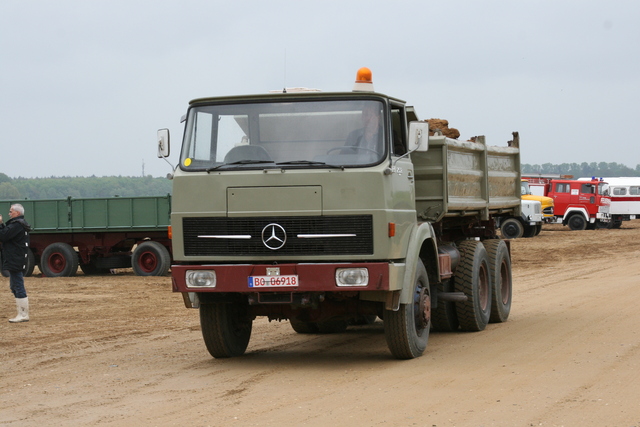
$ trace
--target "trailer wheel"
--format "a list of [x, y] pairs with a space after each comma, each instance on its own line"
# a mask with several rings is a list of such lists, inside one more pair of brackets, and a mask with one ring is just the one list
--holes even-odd
[[131, 264], [135, 274], [139, 276], [163, 276], [167, 274], [171, 264], [171, 257], [167, 248], [158, 242], [154, 241], [145, 241], [137, 246], [133, 253]]
[[570, 216], [567, 222], [567, 224], [571, 230], [578, 231], [585, 230], [587, 227], [587, 223], [584, 217], [580, 214], [577, 214], [577, 213]]
[[78, 266], [79, 264], [78, 255], [70, 245], [66, 243], [57, 242], [51, 244], [45, 248], [40, 259], [40, 263], [39, 267], [45, 277], [65, 277], [74, 276], [77, 272]]
[[490, 239], [483, 242], [488, 254], [492, 286], [492, 294], [491, 311], [489, 323], [499, 323], [507, 321], [510, 312], [512, 297], [512, 277], [510, 257], [508, 249], [504, 241], [500, 239]]
[[5, 277], [9, 277], [10, 276], [10, 272], [8, 270], [2, 269], [3, 261], [2, 251], [0, 249], [0, 274]]
[[[31, 249], [27, 249], [27, 260], [26, 267], [24, 273], [24, 277], [28, 277], [32, 275], [35, 267], [35, 257]], [[2, 269], [0, 274], [5, 277], [9, 277], [11, 273], [7, 270]], [[2, 253], [0, 250], [0, 270], [3, 262], [2, 259]]]
[[214, 303], [212, 304], [202, 304], [199, 308], [201, 328], [204, 341], [208, 351], [215, 358], [225, 358], [243, 355], [249, 343], [252, 330], [252, 320], [248, 312], [247, 304], [237, 303]]
[[314, 322], [301, 321], [294, 318], [289, 319], [289, 320], [293, 330], [297, 333], [302, 334], [314, 334], [319, 332], [317, 324]]
[[456, 303], [457, 318], [463, 331], [479, 331], [484, 330], [489, 321], [491, 310], [491, 279], [489, 261], [486, 249], [481, 242], [474, 240], [464, 240], [457, 246], [462, 256], [454, 275], [454, 280], [456, 291], [463, 292], [467, 297], [467, 301]]
[[[432, 330], [440, 332], [451, 332], [456, 331], [459, 327], [456, 311], [455, 304], [454, 302], [438, 300], [437, 307], [432, 312], [431, 320], [432, 322]], [[454, 292], [454, 287], [452, 281], [448, 279], [448, 281], [436, 284], [436, 290], [438, 293], [445, 292]]]
[[412, 292], [412, 302], [408, 304], [401, 304], [398, 311], [385, 310], [383, 322], [387, 344], [393, 356], [399, 359], [412, 359], [422, 355], [427, 345], [429, 336], [431, 319], [431, 304], [430, 291], [427, 273], [422, 261], [418, 260]]
[[318, 332], [323, 334], [340, 333], [345, 332], [348, 326], [348, 321], [344, 319], [334, 319], [330, 320], [324, 321], [317, 323]]
[[25, 270], [24, 275], [25, 277], [29, 277], [32, 275], [35, 268], [36, 263], [35, 262], [35, 257], [31, 249], [27, 249], [27, 261]]
[[502, 222], [500, 227], [502, 236], [507, 239], [514, 239], [522, 237], [524, 233], [524, 228], [522, 224], [518, 219], [514, 218], [509, 218]]

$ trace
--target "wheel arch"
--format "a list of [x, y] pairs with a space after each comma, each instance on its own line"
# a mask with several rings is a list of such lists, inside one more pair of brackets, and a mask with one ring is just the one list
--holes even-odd
[[399, 301], [402, 304], [408, 304], [412, 302], [412, 287], [415, 280], [416, 268], [419, 259], [422, 261], [427, 271], [430, 287], [439, 281], [440, 272], [439, 267], [437, 249], [435, 238], [435, 233], [430, 223], [426, 222], [417, 225], [410, 239], [405, 262], [405, 270], [403, 278], [402, 289]]
[[581, 214], [584, 218], [587, 223], [591, 222], [590, 221], [589, 215], [586, 209], [581, 207], [571, 207], [573, 208], [568, 208], [563, 216], [563, 220], [562, 221], [563, 225], [566, 225], [570, 217], [575, 214]]

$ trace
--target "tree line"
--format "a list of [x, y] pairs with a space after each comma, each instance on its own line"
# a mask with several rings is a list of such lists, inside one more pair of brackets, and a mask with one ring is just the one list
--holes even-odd
[[[172, 192], [172, 182], [166, 178], [161, 178], [149, 176], [141, 177], [125, 177], [121, 176], [99, 177], [83, 177], [11, 178], [0, 172], [0, 200], [41, 199], [55, 199], [71, 197], [76, 198], [95, 198], [119, 196], [126, 197], [162, 196]], [[589, 163], [541, 164], [521, 164], [521, 170], [523, 174], [548, 174], [571, 175], [575, 178], [584, 177], [608, 177], [619, 176], [623, 177], [640, 176], [640, 164], [633, 169], [618, 163], [595, 162]]]
[[121, 176], [99, 177], [94, 176], [89, 177], [11, 178], [0, 172], [0, 200], [22, 200], [57, 199], [70, 197], [77, 198], [98, 198], [119, 196], [126, 197], [164, 196], [172, 192], [172, 183], [169, 179], [149, 176], [141, 177], [125, 177]]
[[640, 164], [636, 165], [635, 170], [620, 163], [593, 162], [589, 163], [584, 162], [582, 163], [565, 163], [557, 165], [549, 163], [539, 165], [521, 164], [521, 170], [523, 174], [548, 174], [571, 175], [575, 178], [586, 177], [635, 177], [640, 176]]

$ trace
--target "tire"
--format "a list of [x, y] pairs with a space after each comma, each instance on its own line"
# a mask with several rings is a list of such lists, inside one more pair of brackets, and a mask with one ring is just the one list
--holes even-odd
[[522, 224], [518, 219], [514, 218], [508, 218], [502, 222], [500, 227], [502, 236], [507, 239], [514, 239], [522, 237], [524, 233], [524, 228]]
[[40, 259], [40, 263], [39, 267], [45, 277], [68, 277], [73, 276], [77, 273], [79, 262], [78, 255], [75, 251], [69, 244], [57, 242], [49, 245], [44, 250]]
[[348, 321], [343, 319], [333, 319], [327, 321], [317, 322], [317, 328], [319, 333], [327, 334], [336, 333], [342, 333], [347, 329], [348, 325]]
[[504, 241], [500, 239], [491, 239], [483, 242], [488, 255], [491, 276], [492, 290], [491, 312], [489, 320], [490, 323], [501, 323], [507, 321], [510, 313], [512, 298], [512, 274], [510, 257], [508, 249]]
[[412, 288], [412, 302], [408, 304], [401, 304], [398, 311], [385, 310], [383, 322], [387, 344], [393, 356], [399, 359], [411, 359], [421, 356], [426, 348], [430, 332], [431, 314], [431, 304], [430, 291], [427, 273], [422, 261], [418, 260], [416, 268], [415, 278]]
[[[27, 249], [27, 260], [26, 267], [24, 273], [24, 277], [28, 277], [32, 275], [35, 267], [35, 257], [31, 249]], [[0, 274], [5, 277], [9, 277], [11, 273], [7, 270], [3, 269]], [[2, 254], [0, 250], [0, 270], [2, 266]]]
[[10, 272], [8, 270], [2, 269], [3, 261], [2, 251], [0, 251], [0, 274], [4, 277], [8, 277], [10, 276]]
[[131, 263], [134, 273], [139, 276], [165, 276], [168, 272], [171, 265], [171, 257], [167, 248], [158, 242], [154, 241], [145, 241], [137, 246], [133, 253]]
[[567, 224], [571, 230], [577, 231], [581, 231], [586, 229], [587, 227], [587, 222], [584, 217], [580, 214], [574, 214], [569, 217]]
[[[437, 307], [432, 312], [431, 319], [433, 331], [442, 332], [449, 332], [458, 331], [459, 325], [456, 312], [455, 303], [450, 301], [442, 301], [438, 300]], [[438, 293], [443, 292], [454, 292], [453, 284], [451, 280], [445, 282], [436, 284], [436, 290]]]
[[31, 249], [27, 249], [27, 261], [25, 270], [24, 275], [25, 277], [29, 277], [32, 275], [35, 268], [36, 263], [35, 261], [35, 257]]
[[292, 318], [290, 319], [290, 323], [294, 331], [300, 334], [315, 334], [319, 332], [317, 324], [313, 322], [300, 321], [300, 320]]
[[252, 320], [248, 313], [248, 305], [239, 303], [215, 303], [213, 304], [202, 304], [199, 309], [202, 334], [207, 349], [213, 358], [225, 358], [239, 356], [245, 352], [249, 342], [252, 330]]
[[542, 230], [542, 223], [540, 223], [535, 226], [535, 236], [539, 235]]
[[491, 299], [492, 291], [489, 259], [486, 249], [481, 242], [474, 240], [464, 240], [457, 246], [461, 254], [461, 258], [455, 272], [454, 277], [455, 290], [464, 293], [467, 297], [467, 301], [456, 303], [456, 311], [460, 326], [463, 331], [483, 331], [489, 322], [491, 311]]
[[375, 323], [377, 319], [377, 315], [363, 315], [351, 320], [349, 323], [351, 325], [358, 326], [371, 325]]
[[536, 226], [531, 226], [533, 225], [525, 224], [524, 227], [523, 237], [527, 238], [531, 238], [535, 236], [536, 234]]

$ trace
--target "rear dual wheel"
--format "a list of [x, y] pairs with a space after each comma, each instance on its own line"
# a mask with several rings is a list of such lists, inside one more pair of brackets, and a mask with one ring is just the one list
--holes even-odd
[[348, 326], [348, 321], [343, 319], [335, 319], [319, 322], [312, 322], [302, 321], [294, 318], [290, 319], [290, 323], [295, 332], [302, 334], [310, 334], [323, 333], [321, 334], [339, 333], [344, 332]]
[[510, 257], [506, 243], [500, 239], [490, 239], [483, 242], [488, 255], [492, 287], [492, 292], [491, 311], [489, 323], [499, 323], [507, 321], [510, 312], [512, 297], [512, 277]]
[[467, 300], [455, 304], [458, 321], [463, 331], [483, 331], [489, 322], [492, 301], [491, 268], [488, 254], [484, 246], [480, 241], [472, 240], [466, 240], [459, 243], [458, 248], [460, 252], [461, 258], [455, 272], [454, 277], [455, 290], [463, 293], [467, 296]]

